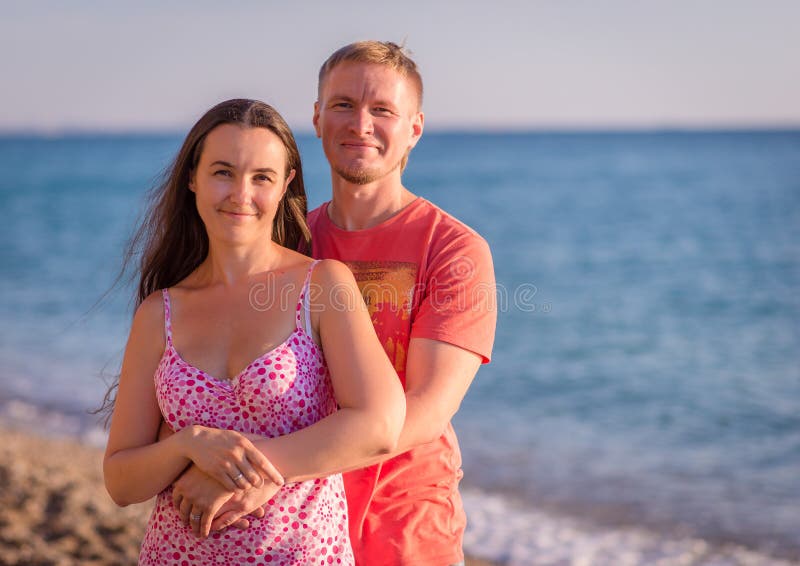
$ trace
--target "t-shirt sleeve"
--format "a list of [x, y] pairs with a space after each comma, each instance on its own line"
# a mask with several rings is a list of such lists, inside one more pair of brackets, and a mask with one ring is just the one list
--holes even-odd
[[425, 338], [443, 341], [473, 352], [482, 357], [483, 364], [490, 361], [494, 339], [497, 316], [496, 286], [492, 258], [488, 244], [477, 234], [470, 232], [461, 235], [432, 257], [429, 264], [427, 278], [421, 293], [421, 303], [412, 325], [411, 338]]

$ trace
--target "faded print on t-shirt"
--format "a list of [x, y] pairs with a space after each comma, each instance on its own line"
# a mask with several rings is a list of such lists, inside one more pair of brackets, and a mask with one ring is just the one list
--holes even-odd
[[410, 336], [411, 318], [418, 267], [417, 263], [392, 261], [345, 261], [346, 265], [351, 269], [368, 309], [373, 324], [379, 337], [383, 337], [383, 346], [398, 373], [405, 373], [406, 353]]

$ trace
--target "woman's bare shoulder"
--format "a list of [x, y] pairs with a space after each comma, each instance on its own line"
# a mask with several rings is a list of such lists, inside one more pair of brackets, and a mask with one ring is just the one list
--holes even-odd
[[315, 308], [322, 311], [332, 310], [337, 312], [363, 308], [363, 300], [358, 286], [352, 273], [347, 265], [337, 260], [326, 259], [321, 261], [315, 266], [311, 280], [312, 289], [310, 296]]
[[153, 333], [164, 326], [165, 314], [165, 308], [163, 296], [163, 292], [159, 290], [147, 296], [138, 307], [134, 315], [133, 324], [133, 330]]
[[323, 259], [318, 262], [315, 267], [312, 276], [312, 282], [322, 285], [330, 286], [340, 284], [350, 284], [355, 282], [354, 277], [348, 266], [339, 260], [331, 259]]

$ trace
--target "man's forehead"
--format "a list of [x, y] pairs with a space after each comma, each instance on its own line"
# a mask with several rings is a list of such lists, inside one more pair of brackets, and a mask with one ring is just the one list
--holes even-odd
[[343, 61], [331, 69], [325, 77], [320, 87], [320, 93], [329, 96], [342, 95], [349, 92], [357, 92], [361, 94], [391, 94], [409, 96], [415, 96], [416, 92], [415, 86], [411, 79], [390, 66], [378, 63], [351, 61]]
[[391, 66], [378, 63], [351, 61], [343, 61], [331, 69], [325, 78], [325, 82], [329, 82], [331, 78], [342, 75], [368, 77], [372, 77], [377, 79], [386, 84], [402, 83], [408, 80], [407, 78]]

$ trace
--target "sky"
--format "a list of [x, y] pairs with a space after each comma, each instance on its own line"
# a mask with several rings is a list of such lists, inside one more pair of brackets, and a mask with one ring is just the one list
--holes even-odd
[[611, 128], [800, 127], [800, 1], [796, 0], [444, 0], [410, 0], [399, 2], [340, 0], [117, 1], [103, 0], [0, 0], [0, 131], [56, 133], [66, 131], [184, 131], [213, 104], [232, 97], [260, 98], [276, 107], [296, 131], [310, 131], [318, 68], [331, 51], [360, 38], [405, 42], [421, 69], [425, 85], [426, 130], [501, 130]]

